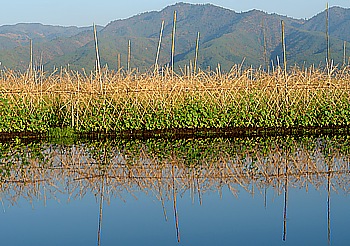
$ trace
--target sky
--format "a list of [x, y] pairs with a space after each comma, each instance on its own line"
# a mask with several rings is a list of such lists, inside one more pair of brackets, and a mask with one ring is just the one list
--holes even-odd
[[[189, 1], [159, 0], [130, 0], [126, 1], [120, 0], [104, 0], [100, 1], [82, 0], [61, 0], [57, 1], [43, 0], [2, 0], [0, 20], [0, 25], [32, 22], [53, 25], [72, 26], [89, 26], [93, 23], [104, 26], [113, 20], [124, 19], [140, 13], [154, 10], [158, 11], [169, 5], [173, 5], [177, 2], [200, 3], [209, 3], [233, 10], [237, 12], [244, 12], [253, 9], [258, 9], [270, 13], [275, 13], [296, 18], [310, 18], [325, 9], [327, 0], [235, 0], [212, 0], [208, 1], [194, 0]], [[350, 0], [329, 0], [329, 5], [350, 8]]]

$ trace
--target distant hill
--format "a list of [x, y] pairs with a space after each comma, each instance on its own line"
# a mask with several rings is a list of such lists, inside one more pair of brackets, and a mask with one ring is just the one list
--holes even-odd
[[[34, 46], [34, 54], [37, 65], [41, 59], [44, 63], [68, 53], [74, 52], [79, 48], [94, 40], [91, 36], [92, 28], [90, 27], [68, 27], [45, 25], [37, 23], [22, 23], [14, 25], [8, 25], [0, 26], [0, 60], [4, 66], [14, 69], [27, 69], [30, 57], [29, 52], [29, 44], [32, 39]], [[99, 31], [104, 27], [98, 27]]]
[[[175, 67], [183, 67], [193, 60], [197, 32], [200, 32], [200, 47], [198, 65], [203, 69], [216, 67], [218, 62], [226, 72], [233, 64], [241, 63], [243, 59], [246, 66], [265, 66], [265, 58], [271, 63], [276, 64], [281, 61], [281, 19], [286, 22], [286, 40], [288, 64], [311, 65], [324, 63], [326, 54], [325, 27], [325, 12], [320, 13], [307, 20], [295, 19], [275, 14], [269, 14], [256, 10], [240, 13], [210, 4], [193, 4], [179, 3], [167, 7], [162, 10], [144, 13], [126, 19], [113, 21], [104, 27], [98, 27], [98, 39], [102, 64], [107, 65], [113, 69], [117, 68], [117, 58], [120, 53], [122, 66], [126, 67], [128, 40], [131, 40], [131, 66], [142, 71], [149, 69], [153, 66], [157, 49], [161, 22], [165, 21], [161, 52], [159, 61], [160, 65], [168, 64], [170, 60], [171, 35], [173, 22], [173, 12], [177, 10], [176, 46]], [[19, 24], [15, 25], [0, 26], [0, 60], [4, 66], [15, 69], [24, 69], [28, 66], [29, 56], [29, 39], [33, 39], [36, 64], [43, 64], [47, 70], [68, 65], [73, 69], [93, 69], [95, 62], [95, 57], [92, 27], [70, 27], [50, 26], [38, 24]], [[331, 55], [335, 63], [341, 63], [343, 59], [343, 40], [350, 41], [350, 9], [345, 9], [333, 6], [330, 10]], [[264, 54], [264, 34], [266, 42], [266, 58]]]

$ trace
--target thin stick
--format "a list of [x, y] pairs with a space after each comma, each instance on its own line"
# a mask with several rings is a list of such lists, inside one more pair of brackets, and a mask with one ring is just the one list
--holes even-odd
[[173, 27], [172, 34], [172, 39], [171, 56], [171, 61], [172, 75], [174, 71], [174, 62], [175, 46], [175, 40], [176, 24], [176, 11], [174, 11]]
[[286, 52], [285, 35], [285, 25], [283, 20], [281, 21], [282, 33], [282, 41], [283, 57], [284, 71], [285, 89], [284, 93], [286, 94], [284, 96], [285, 100], [285, 105], [287, 108], [288, 102], [288, 92], [287, 75], [287, 61]]
[[327, 50], [327, 54], [326, 59], [327, 67], [329, 67], [331, 57], [330, 56], [330, 48], [329, 31], [329, 5], [327, 1], [326, 8], [326, 40]]
[[283, 226], [283, 241], [286, 241], [287, 227], [287, 213], [288, 195], [288, 176], [287, 171], [288, 173], [288, 167], [286, 162], [285, 173], [285, 182], [284, 189], [285, 187], [284, 194], [284, 210], [283, 215], [284, 219]]
[[43, 100], [43, 76], [42, 78], [43, 70], [44, 70], [43, 67], [43, 52], [41, 52], [40, 57], [40, 66], [39, 64], [40, 68], [39, 67], [40, 71], [40, 96], [42, 102]]
[[172, 170], [173, 182], [172, 186], [173, 190], [173, 206], [174, 210], [175, 222], [177, 237], [177, 241], [180, 242], [180, 238], [179, 223], [177, 209], [176, 195], [175, 180], [175, 175], [174, 164], [172, 164]]
[[30, 60], [29, 69], [30, 75], [32, 75], [33, 69], [33, 43], [31, 38], [30, 40]]
[[195, 53], [194, 68], [194, 74], [198, 73], [197, 72], [197, 68], [198, 56], [199, 44], [200, 36], [200, 32], [198, 32], [197, 35], [196, 46]]
[[71, 95], [71, 125], [73, 129], [74, 127], [74, 102], [75, 100], [73, 98], [73, 92]]
[[95, 24], [93, 23], [94, 39], [95, 43], [96, 59], [96, 70], [100, 76], [101, 73], [101, 69], [100, 62], [99, 50], [98, 45], [97, 32]]
[[197, 187], [199, 202], [201, 206], [202, 204], [202, 199], [200, 186], [199, 182], [199, 178], [197, 176], [196, 182], [197, 180]]
[[127, 65], [127, 72], [130, 73], [130, 67], [131, 53], [131, 40], [128, 40], [128, 50]]
[[282, 43], [283, 55], [283, 59], [284, 67], [285, 79], [287, 76], [286, 77], [287, 70], [287, 60], [286, 53], [285, 36], [285, 25], [283, 20], [281, 21], [282, 33]]
[[265, 65], [265, 70], [267, 70], [269, 65], [268, 66], [267, 51], [267, 47], [266, 32], [265, 28], [264, 19], [262, 19], [262, 23], [263, 39], [263, 53]]
[[99, 214], [98, 231], [98, 246], [102, 245], [101, 244], [101, 237], [102, 223], [103, 213], [103, 209], [104, 193], [103, 195], [104, 191], [104, 184], [103, 175], [101, 181], [102, 181], [101, 188], [100, 198], [99, 209]]
[[331, 241], [331, 214], [330, 216], [331, 210], [331, 171], [329, 167], [330, 166], [328, 163], [328, 167], [327, 184], [327, 233], [328, 245], [330, 245]]
[[158, 46], [157, 51], [155, 63], [155, 68], [154, 72], [158, 71], [158, 63], [159, 57], [161, 46], [162, 39], [164, 26], [164, 19], [161, 24], [161, 28], [160, 33]]
[[346, 47], [347, 41], [344, 41], [343, 50], [343, 66], [347, 65], [346, 64]]
[[164, 199], [162, 193], [161, 184], [160, 186], [161, 180], [162, 179], [158, 179], [158, 186], [160, 197], [163, 210], [163, 214], [164, 214], [165, 221], [168, 221], [166, 210], [164, 203]]

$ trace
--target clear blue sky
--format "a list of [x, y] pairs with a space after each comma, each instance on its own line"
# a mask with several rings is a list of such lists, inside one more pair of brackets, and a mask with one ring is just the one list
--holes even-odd
[[[114, 20], [127, 18], [143, 12], [162, 9], [168, 5], [171, 5], [182, 1], [166, 0], [129, 0], [125, 1], [121, 0], [97, 0], [93, 1], [89, 0], [62, 0], [58, 1], [42, 0], [2, 0], [1, 6], [0, 25], [27, 22], [38, 22], [42, 24], [87, 26], [95, 22], [96, 24], [105, 25]], [[309, 18], [320, 12], [325, 8], [327, 0], [230, 0], [213, 0], [209, 1], [193, 0], [182, 2], [199, 3], [210, 3], [234, 10], [238, 12], [254, 9], [259, 9], [271, 13], [276, 13], [297, 18]], [[328, 0], [330, 6], [340, 6], [350, 8], [350, 0]]]

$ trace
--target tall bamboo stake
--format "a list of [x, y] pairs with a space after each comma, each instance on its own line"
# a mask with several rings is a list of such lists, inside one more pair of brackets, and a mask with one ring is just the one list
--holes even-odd
[[32, 75], [33, 69], [33, 43], [31, 38], [30, 40], [30, 58], [29, 71], [30, 75]]
[[347, 65], [346, 64], [346, 49], [347, 41], [344, 41], [343, 50], [343, 66]]
[[162, 39], [164, 26], [164, 20], [162, 20], [160, 32], [159, 41], [157, 51], [155, 62], [155, 65], [154, 72], [158, 71], [158, 63], [159, 57], [161, 46]]
[[287, 61], [286, 52], [285, 35], [285, 25], [283, 20], [281, 21], [282, 31], [282, 42], [283, 56], [284, 74], [285, 89], [284, 94], [285, 104], [286, 108], [288, 104], [288, 92], [287, 75]]
[[266, 71], [268, 68], [267, 52], [267, 47], [266, 32], [264, 21], [264, 19], [262, 19], [262, 24], [263, 40], [263, 52], [265, 67]]
[[283, 20], [281, 21], [282, 31], [282, 41], [283, 57], [284, 69], [285, 77], [286, 79], [287, 67], [287, 61], [286, 52], [285, 37], [285, 25]]
[[331, 57], [330, 54], [330, 48], [329, 31], [329, 5], [327, 1], [326, 8], [326, 43], [327, 47], [326, 62], [328, 68], [329, 66]]
[[176, 11], [174, 11], [173, 23], [172, 38], [171, 56], [171, 61], [172, 75], [174, 71], [174, 62], [175, 46], [175, 40], [176, 24]]
[[127, 64], [127, 72], [130, 73], [130, 68], [131, 54], [131, 40], [128, 40], [128, 49]]
[[95, 44], [96, 60], [96, 73], [97, 71], [100, 76], [101, 73], [100, 58], [99, 54], [98, 41], [97, 36], [97, 32], [95, 23], [93, 23], [94, 39]]
[[197, 33], [196, 46], [195, 53], [194, 68], [194, 74], [198, 73], [197, 72], [197, 68], [198, 56], [199, 44], [200, 36], [200, 32]]

